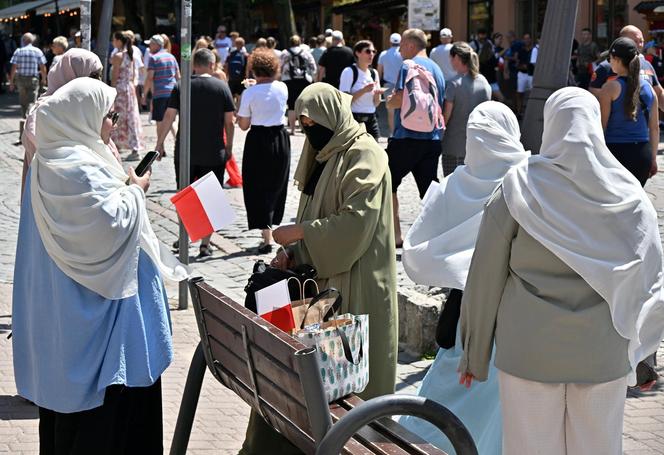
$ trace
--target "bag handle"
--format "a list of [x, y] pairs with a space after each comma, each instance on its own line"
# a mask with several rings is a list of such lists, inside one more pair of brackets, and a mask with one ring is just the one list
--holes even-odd
[[307, 314], [310, 308], [321, 300], [329, 294], [336, 293], [337, 297], [331, 307], [328, 311], [323, 317], [324, 320], [332, 311], [332, 316], [335, 318], [342, 304], [342, 297], [340, 292], [335, 288], [328, 288], [319, 293], [314, 297], [312, 299], [306, 309], [300, 329], [303, 329], [306, 319]]
[[[339, 326], [335, 326], [338, 335], [341, 340], [345, 359], [353, 365], [357, 366], [362, 361], [363, 357], [363, 341], [360, 336], [360, 347], [358, 353], [358, 357], [357, 361], [354, 360], [352, 353], [346, 334], [339, 329]], [[361, 326], [361, 323], [359, 319], [355, 319], [355, 326]]]
[[303, 300], [304, 298], [304, 291], [303, 286], [299, 279], [295, 277], [291, 277], [287, 279], [287, 285], [292, 280], [296, 281], [297, 285], [298, 283], [298, 288], [300, 291], [300, 299]]
[[306, 279], [302, 285], [302, 299], [306, 298], [305, 294], [306, 292], [306, 287], [308, 283], [313, 283], [316, 295], [320, 294], [320, 290], [319, 289], [318, 284], [315, 279], [309, 278], [307, 279]]

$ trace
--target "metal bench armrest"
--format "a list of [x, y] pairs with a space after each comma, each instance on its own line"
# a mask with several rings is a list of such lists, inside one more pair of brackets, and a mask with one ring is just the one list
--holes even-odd
[[336, 423], [332, 427], [317, 447], [316, 455], [327, 455], [340, 453], [348, 440], [359, 430], [366, 425], [378, 419], [395, 415], [408, 415], [422, 418], [435, 426], [447, 436], [458, 455], [479, 455], [476, 446], [469, 432], [461, 421], [451, 412], [446, 408], [438, 403], [421, 397], [409, 395], [392, 394], [375, 398], [365, 402], [350, 411]]

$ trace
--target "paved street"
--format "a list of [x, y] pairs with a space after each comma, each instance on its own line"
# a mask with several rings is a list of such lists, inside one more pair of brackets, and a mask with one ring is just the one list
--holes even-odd
[[[38, 453], [38, 424], [36, 408], [17, 396], [13, 378], [11, 341], [5, 338], [11, 329], [11, 291], [19, 208], [19, 194], [22, 159], [22, 148], [13, 145], [18, 136], [18, 112], [14, 97], [3, 95], [0, 100], [0, 180], [3, 184], [0, 190], [0, 304], [0, 453]], [[238, 214], [236, 222], [213, 236], [214, 257], [196, 262], [197, 245], [192, 246], [190, 253], [196, 274], [203, 276], [214, 286], [238, 302], [244, 299], [243, 289], [254, 262], [260, 258], [254, 251], [260, 240], [258, 231], [247, 231], [241, 190], [234, 189], [226, 192]], [[240, 399], [217, 383], [208, 372], [206, 377], [189, 447], [192, 454], [236, 454], [241, 444], [247, 422], [248, 408]], [[198, 332], [192, 310], [177, 310], [177, 286], [168, 284], [172, 313], [175, 360], [163, 376], [164, 416], [164, 445], [169, 447], [190, 359], [198, 340]], [[625, 452], [631, 455], [664, 453], [664, 387], [654, 391], [629, 397], [625, 414]], [[153, 166], [153, 178], [148, 197], [148, 205], [154, 230], [165, 244], [172, 244], [178, 234], [177, 218], [169, 200], [175, 188], [172, 155], [172, 137], [166, 147], [170, 156]], [[412, 394], [430, 362], [413, 358], [403, 353], [400, 358], [398, 390]], [[419, 209], [419, 201], [413, 180], [410, 176], [400, 190], [400, 202], [405, 229], [414, 219]], [[664, 229], [664, 176], [661, 174], [648, 184], [647, 189], [660, 215], [660, 230]], [[304, 138], [300, 133], [292, 138], [291, 176], [295, 169]], [[293, 188], [289, 191], [285, 222], [289, 222], [295, 215], [299, 193]], [[237, 128], [233, 152], [240, 165], [245, 134]], [[147, 147], [154, 146], [155, 132], [143, 116]], [[414, 288], [400, 268], [399, 282], [400, 288]], [[664, 365], [664, 349], [659, 350], [660, 365]], [[664, 169], [664, 160], [660, 156], [660, 169]]]

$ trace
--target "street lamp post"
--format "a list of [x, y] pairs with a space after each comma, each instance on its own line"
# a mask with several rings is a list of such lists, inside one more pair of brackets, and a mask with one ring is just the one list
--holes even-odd
[[[181, 9], [181, 31], [180, 35], [181, 55], [180, 107], [179, 112], [180, 121], [179, 125], [179, 176], [180, 190], [188, 186], [190, 178], [189, 172], [190, 166], [190, 113], [191, 49], [192, 7], [192, 0], [182, 0]], [[189, 264], [189, 248], [187, 231], [180, 219], [179, 242], [179, 260], [185, 264]], [[179, 309], [186, 309], [188, 305], [188, 283], [184, 281], [179, 284]]]
[[533, 153], [539, 153], [543, 129], [543, 110], [545, 102], [553, 92], [568, 85], [569, 67], [578, 7], [578, 0], [557, 0], [548, 2], [543, 27], [540, 49], [535, 67], [533, 86], [528, 101], [522, 128], [522, 141], [525, 148]]
[[90, 50], [91, 46], [91, 0], [81, 0], [80, 11], [80, 24], [82, 44], [81, 44], [83, 49]]
[[[97, 33], [96, 45], [95, 52], [99, 57], [105, 69], [107, 68], [108, 56], [108, 46], [110, 38], [114, 4], [114, 0], [103, 0], [101, 13], [99, 21], [99, 27]], [[107, 71], [104, 71], [106, 76]], [[105, 75], [104, 79], [107, 79]]]

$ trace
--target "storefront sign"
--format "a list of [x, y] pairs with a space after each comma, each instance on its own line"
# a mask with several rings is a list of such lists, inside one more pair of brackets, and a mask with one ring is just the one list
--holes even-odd
[[408, 5], [408, 24], [409, 28], [418, 28], [424, 30], [438, 30], [440, 26], [440, 0], [409, 0]]

